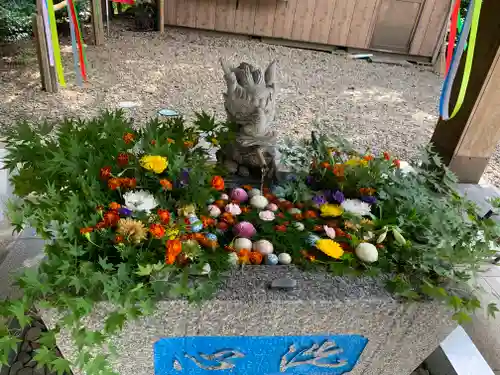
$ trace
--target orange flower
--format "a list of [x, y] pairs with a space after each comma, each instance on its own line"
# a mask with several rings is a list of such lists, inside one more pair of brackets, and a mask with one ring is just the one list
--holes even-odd
[[396, 168], [400, 168], [400, 160], [396, 159], [395, 160], [394, 158], [393, 163], [396, 167]]
[[171, 138], [167, 138], [167, 143], [172, 144], [176, 143], [175, 142], [175, 140]]
[[386, 160], [390, 160], [390, 154], [387, 152], [383, 152], [384, 159]]
[[272, 202], [273, 201], [276, 199], [276, 196], [270, 193], [265, 193], [264, 196], [267, 200], [268, 198], [268, 201]]
[[203, 215], [200, 217], [204, 228], [207, 228], [214, 225], [216, 220], [210, 217], [204, 216]]
[[253, 189], [251, 185], [243, 185], [242, 188], [248, 191], [252, 190]]
[[118, 157], [117, 158], [117, 162], [118, 166], [122, 167], [126, 166], [129, 162], [129, 156], [125, 153], [119, 153]]
[[167, 179], [161, 179], [159, 182], [161, 186], [162, 186], [164, 190], [168, 190], [168, 191], [172, 190], [173, 186], [171, 182]]
[[323, 226], [319, 225], [314, 225], [313, 231], [314, 230], [316, 232], [322, 232], [323, 230]]
[[225, 245], [224, 248], [226, 251], [231, 252], [235, 252], [235, 250], [233, 246]]
[[93, 228], [91, 227], [84, 227], [86, 228], [81, 228], [80, 230], [80, 234], [84, 235], [89, 233], [93, 231]]
[[177, 256], [181, 253], [182, 249], [182, 244], [180, 240], [167, 240], [166, 249], [166, 255], [165, 260], [166, 264], [172, 264], [174, 263]]
[[100, 169], [100, 177], [102, 180], [106, 180], [110, 178], [111, 176], [111, 167], [107, 166]]
[[276, 225], [275, 228], [276, 231], [282, 232], [286, 232], [286, 228], [287, 229], [285, 225]]
[[192, 148], [194, 144], [192, 141], [184, 141], [184, 147], [188, 148]]
[[120, 209], [121, 205], [115, 202], [113, 202], [109, 204], [109, 208], [112, 210], [116, 210]]
[[304, 217], [305, 219], [309, 219], [316, 218], [317, 216], [316, 212], [312, 210], [307, 210], [306, 212], [305, 210]]
[[260, 253], [255, 251], [251, 251], [253, 252], [250, 252], [249, 259], [252, 264], [257, 265], [261, 264], [263, 260], [263, 255]]
[[250, 264], [250, 259], [251, 251], [247, 249], [241, 249], [238, 253], [239, 264]]
[[124, 142], [127, 144], [131, 143], [135, 138], [135, 135], [129, 132], [128, 132], [124, 134], [123, 137]]
[[108, 180], [108, 185], [109, 189], [114, 190], [118, 189], [120, 187], [121, 183], [120, 179], [116, 178], [112, 178]]
[[95, 229], [104, 229], [107, 225], [105, 221], [101, 221], [99, 222], [95, 225]]
[[150, 225], [149, 230], [149, 231], [153, 237], [157, 239], [161, 239], [165, 234], [165, 230], [163, 226], [159, 224], [154, 223]]
[[363, 158], [364, 160], [369, 161], [374, 160], [374, 156], [372, 155], [365, 155]]
[[151, 140], [150, 144], [152, 145], [156, 145], [156, 140]]
[[241, 208], [241, 212], [244, 214], [250, 212], [251, 210], [251, 208], [247, 206], [242, 206], [244, 207], [239, 207]]
[[284, 214], [281, 212], [277, 213], [276, 216], [280, 218], [284, 218]]
[[232, 225], [235, 223], [235, 220], [232, 214], [228, 212], [224, 212], [221, 216], [221, 220], [225, 221], [227, 224]]
[[124, 240], [124, 236], [120, 235], [116, 235], [114, 239], [114, 243], [119, 244], [119, 243], [123, 243], [125, 239]]
[[159, 210], [158, 208], [157, 213], [160, 219], [163, 224], [168, 224], [170, 221], [170, 214], [168, 210], [160, 209]]
[[225, 222], [218, 222], [216, 226], [219, 230], [224, 231], [226, 231], [229, 227], [229, 225]]
[[303, 220], [303, 215], [300, 213], [296, 213], [298, 214], [294, 214], [293, 216], [295, 219], [295, 220], [299, 221]]
[[213, 188], [219, 191], [223, 190], [224, 188], [224, 181], [222, 177], [220, 176], [214, 176], [211, 181], [211, 184]]
[[360, 188], [359, 191], [361, 195], [366, 195], [370, 196], [374, 194], [376, 191], [375, 189], [371, 188]]
[[328, 169], [330, 167], [330, 163], [328, 162], [322, 162], [321, 164], [320, 162], [320, 167], [326, 169]]
[[103, 219], [104, 223], [108, 226], [113, 226], [117, 224], [120, 219], [120, 218], [119, 214], [115, 211], [109, 211], [105, 213]]
[[335, 164], [333, 168], [333, 174], [338, 177], [342, 177], [344, 176], [344, 172], [345, 168], [343, 164]]
[[305, 250], [301, 250], [301, 254], [305, 257], [304, 258], [312, 262], [313, 262], [317, 259], [316, 258], [315, 256], [310, 254]]

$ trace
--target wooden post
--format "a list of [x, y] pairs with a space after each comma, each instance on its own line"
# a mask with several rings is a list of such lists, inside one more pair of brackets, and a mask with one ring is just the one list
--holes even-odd
[[91, 0], [91, 4], [92, 24], [94, 44], [97, 45], [104, 45], [104, 32], [103, 17], [101, 4], [101, 0]]
[[40, 71], [42, 88], [43, 89], [48, 92], [53, 92], [51, 77], [50, 78], [51, 73], [49, 69], [49, 60], [47, 47], [45, 35], [44, 26], [43, 20], [41, 16], [36, 13], [32, 15], [32, 24], [34, 39]]
[[[483, 0], [480, 18], [475, 52], [471, 75], [466, 95], [462, 107], [455, 117], [447, 121], [439, 120], [432, 137], [431, 142], [444, 161], [457, 176], [461, 182], [472, 183], [478, 183], [500, 138], [500, 16], [500, 0]], [[451, 112], [459, 92], [461, 79], [457, 79], [453, 86], [450, 104]], [[466, 54], [464, 54], [456, 77], [462, 77]]]
[[165, 20], [165, 0], [157, 0], [158, 21], [158, 29], [160, 33], [163, 33], [164, 32]]

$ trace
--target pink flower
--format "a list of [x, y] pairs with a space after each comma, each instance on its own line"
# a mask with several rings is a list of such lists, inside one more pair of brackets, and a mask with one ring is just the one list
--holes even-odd
[[261, 211], [259, 214], [259, 218], [264, 221], [273, 221], [275, 218], [275, 214], [271, 211], [269, 210], [265, 210], [267, 211]]
[[335, 229], [327, 226], [328, 225], [324, 225], [323, 227], [326, 235], [331, 239], [334, 239], [336, 235]]
[[231, 204], [227, 204], [225, 208], [225, 211], [235, 216], [240, 215], [242, 211], [241, 210], [240, 206], [238, 204], [230, 203]]

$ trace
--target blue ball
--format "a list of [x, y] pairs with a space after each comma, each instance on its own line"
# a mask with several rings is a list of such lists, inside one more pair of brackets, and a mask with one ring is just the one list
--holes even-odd
[[320, 237], [314, 234], [309, 234], [306, 239], [306, 243], [310, 246], [315, 246], [318, 240], [320, 240]]
[[218, 239], [216, 235], [212, 233], [207, 233], [206, 236], [207, 239], [211, 241], [217, 241], [217, 239]]
[[189, 216], [189, 218], [188, 219], [191, 226], [191, 231], [195, 233], [200, 232], [203, 228], [203, 224], [197, 217], [193, 215], [194, 216]]
[[278, 263], [278, 256], [274, 254], [268, 254], [265, 258], [265, 264], [270, 265], [277, 265]]

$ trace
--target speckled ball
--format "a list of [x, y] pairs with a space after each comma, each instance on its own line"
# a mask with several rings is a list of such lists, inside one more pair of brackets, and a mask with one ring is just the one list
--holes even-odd
[[218, 239], [217, 235], [216, 235], [212, 233], [207, 233], [205, 236], [208, 240], [213, 241], [217, 241]]
[[289, 209], [288, 208], [287, 212], [292, 215], [299, 214], [302, 212], [300, 209], [293, 207]]
[[266, 206], [266, 210], [272, 211], [275, 212], [278, 210], [278, 206], [274, 203], [270, 203]]
[[261, 210], [265, 208], [268, 204], [269, 203], [267, 199], [263, 196], [259, 195], [260, 196], [255, 196], [250, 199], [250, 205], [251, 205], [256, 208]]
[[278, 256], [274, 254], [268, 254], [265, 258], [265, 264], [268, 265], [277, 265], [279, 261]]
[[191, 228], [191, 232], [192, 232], [196, 233], [201, 231], [203, 228], [203, 224], [199, 218], [196, 216], [192, 215], [188, 217], [188, 220]]
[[254, 226], [250, 222], [244, 221], [239, 223], [233, 227], [233, 232], [235, 236], [246, 238], [250, 238], [256, 234], [256, 230]]
[[238, 251], [239, 251], [243, 249], [251, 250], [252, 248], [252, 241], [247, 238], [236, 238], [233, 245], [235, 250]]
[[280, 253], [278, 257], [278, 262], [283, 265], [287, 265], [291, 264], [292, 260], [291, 256], [287, 253]]
[[255, 196], [257, 196], [262, 195], [260, 190], [255, 188], [253, 189], [252, 189], [248, 192], [248, 196], [251, 198]]
[[209, 205], [208, 208], [208, 212], [211, 217], [216, 217], [220, 216], [221, 212], [221, 209], [215, 205]]
[[249, 198], [247, 193], [244, 189], [240, 188], [236, 188], [232, 190], [231, 195], [231, 199], [236, 201], [240, 203], [247, 201], [248, 199]]
[[270, 241], [266, 240], [258, 240], [260, 241], [256, 241], [253, 245], [253, 250], [258, 252], [263, 255], [268, 255], [272, 253], [273, 251], [273, 245]]
[[310, 246], [315, 246], [318, 240], [320, 240], [320, 237], [314, 234], [309, 234], [306, 239], [306, 243]]

